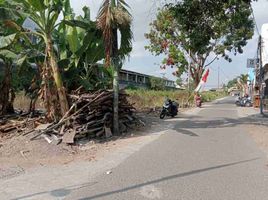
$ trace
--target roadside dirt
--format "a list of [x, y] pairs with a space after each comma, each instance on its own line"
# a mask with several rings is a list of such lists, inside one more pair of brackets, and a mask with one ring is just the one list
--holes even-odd
[[30, 136], [16, 136], [8, 138], [0, 138], [0, 169], [13, 166], [19, 166], [25, 169], [36, 166], [57, 165], [63, 165], [68, 164], [72, 162], [80, 160], [85, 161], [95, 161], [103, 155], [108, 151], [113, 151], [131, 143], [137, 142], [150, 133], [155, 130], [159, 131], [160, 121], [157, 113], [153, 112], [149, 114], [142, 113], [140, 115], [146, 123], [146, 126], [135, 130], [131, 130], [127, 135], [120, 137], [114, 137], [108, 140], [98, 141], [99, 140], [86, 141], [88, 140], [81, 141], [77, 144], [72, 146], [71, 145], [61, 144], [57, 145], [49, 144], [42, 138], [39, 138], [33, 141], [29, 141]]
[[262, 151], [266, 153], [268, 159], [268, 118], [263, 117], [259, 112], [259, 109], [257, 108], [244, 108], [238, 107], [238, 115], [246, 120], [248, 123], [244, 123], [244, 127], [247, 131], [250, 136], [251, 136]]
[[[261, 149], [263, 151], [266, 153], [268, 159], [268, 126], [266, 125], [247, 125], [247, 128], [248, 132], [252, 137], [255, 141], [256, 143]], [[267, 120], [268, 122], [268, 119]]]

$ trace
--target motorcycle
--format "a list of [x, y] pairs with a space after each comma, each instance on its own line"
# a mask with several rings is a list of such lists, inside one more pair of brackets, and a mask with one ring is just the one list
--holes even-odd
[[240, 98], [240, 97], [236, 100], [235, 104], [238, 106], [245, 107], [251, 107], [252, 106], [252, 102], [250, 97], [244, 97]]
[[162, 109], [162, 110], [160, 114], [160, 119], [164, 119], [166, 117], [164, 116], [168, 116], [175, 117], [177, 115], [178, 111], [178, 105], [179, 107], [178, 103], [174, 102], [176, 101], [170, 101], [172, 100], [168, 99], [164, 102]]
[[241, 98], [239, 97], [237, 97], [235, 103], [238, 107], [239, 106], [241, 105], [240, 100], [241, 102]]
[[201, 108], [202, 104], [202, 101], [200, 96], [197, 96], [195, 100], [196, 102], [196, 106], [200, 108]]

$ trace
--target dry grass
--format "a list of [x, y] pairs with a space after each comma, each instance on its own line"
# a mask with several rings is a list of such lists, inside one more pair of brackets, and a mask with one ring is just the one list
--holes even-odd
[[[181, 107], [191, 106], [194, 104], [193, 101], [194, 97], [193, 93], [188, 94], [190, 93], [187, 91], [163, 91], [143, 90], [127, 90], [127, 93], [130, 95], [129, 100], [131, 103], [135, 103], [135, 107], [139, 109], [162, 107], [165, 98], [169, 98], [179, 103]], [[226, 93], [222, 92], [203, 92], [202, 95], [202, 100], [205, 102], [214, 101], [212, 100], [226, 96]]]
[[[31, 101], [29, 97], [24, 94], [26, 93], [22, 92], [20, 92], [16, 94], [16, 97], [14, 101], [14, 108], [25, 111], [28, 111], [30, 105], [30, 101]], [[43, 109], [43, 107], [41, 101], [42, 100], [37, 100], [36, 105], [36, 109]]]
[[[185, 107], [194, 105], [193, 100], [193, 93], [190, 94], [186, 91], [159, 91], [139, 89], [140, 90], [127, 90], [126, 92], [130, 95], [129, 98], [130, 103], [135, 103], [135, 107], [139, 109], [140, 110], [148, 108], [153, 108], [162, 107], [165, 98], [169, 98], [173, 100], [174, 100], [180, 104], [180, 107]], [[16, 97], [14, 103], [14, 107], [25, 111], [29, 109], [30, 102], [30, 98], [27, 96], [22, 92], [16, 94]], [[202, 92], [202, 100], [205, 102], [214, 101], [212, 100], [226, 96], [226, 93], [222, 92]], [[43, 109], [42, 103], [39, 99], [36, 104], [36, 109]]]
[[149, 108], [162, 107], [164, 100], [167, 98], [174, 100], [180, 104], [180, 106], [184, 106], [189, 102], [188, 100], [189, 98], [191, 103], [193, 99], [193, 97], [186, 91], [163, 91], [143, 90], [127, 90], [127, 92], [130, 96], [129, 99], [131, 103], [135, 103], [135, 107], [136, 107], [140, 109]]

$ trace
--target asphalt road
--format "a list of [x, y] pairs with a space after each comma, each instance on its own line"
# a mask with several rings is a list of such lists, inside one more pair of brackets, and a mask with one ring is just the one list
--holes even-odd
[[166, 120], [165, 122], [170, 128], [156, 140], [148, 144], [122, 162], [121, 164], [112, 169], [110, 174], [104, 174], [87, 181], [94, 183], [89, 186], [83, 187], [74, 191], [64, 199], [77, 199], [126, 200], [141, 200], [152, 199], [175, 200], [268, 200], [268, 168], [266, 165], [266, 157], [258, 148], [252, 139], [246, 134], [247, 130], [240, 125], [250, 119], [242, 119], [238, 117], [237, 110], [233, 103], [235, 99], [227, 98], [216, 103], [208, 105], [196, 114], [180, 115], [176, 120]]

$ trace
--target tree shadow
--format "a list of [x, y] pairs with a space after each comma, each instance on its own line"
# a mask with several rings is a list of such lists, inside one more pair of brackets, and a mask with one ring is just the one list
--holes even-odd
[[61, 198], [65, 197], [71, 193], [72, 191], [80, 189], [91, 186], [97, 183], [98, 182], [89, 182], [85, 183], [76, 185], [72, 185], [67, 187], [55, 189], [56, 190], [49, 190], [36, 193], [32, 194], [30, 194], [18, 197], [11, 199], [12, 200], [21, 200], [35, 197], [40, 195], [49, 194], [53, 197], [57, 198]]
[[221, 118], [213, 120], [210, 119], [206, 120], [196, 120], [188, 119], [180, 123], [175, 124], [174, 129], [175, 130], [179, 132], [183, 129], [200, 129], [223, 128], [229, 128], [238, 126], [243, 125], [260, 125], [268, 127], [268, 120], [264, 121], [266, 122], [264, 123], [258, 119], [254, 118], [254, 116], [248, 116], [250, 117], [239, 118], [241, 119], [227, 118]]
[[148, 185], [155, 184], [170, 180], [184, 177], [193, 175], [198, 174], [212, 170], [216, 170], [218, 169], [232, 166], [253, 161], [260, 159], [261, 158], [254, 158], [252, 159], [251, 159], [235, 162], [230, 163], [226, 164], [218, 165], [211, 167], [200, 169], [190, 171], [176, 174], [169, 176], [142, 183], [134, 185], [129, 186], [121, 189], [115, 190], [110, 191], [94, 195], [95, 196], [85, 197], [87, 198], [82, 198], [79, 200], [88, 200], [97, 199], [105, 197], [119, 193], [125, 192], [139, 188], [143, 187]]
[[189, 130], [179, 128], [174, 130], [178, 131], [177, 132], [182, 134], [195, 137], [199, 137], [200, 136], [195, 133]]

